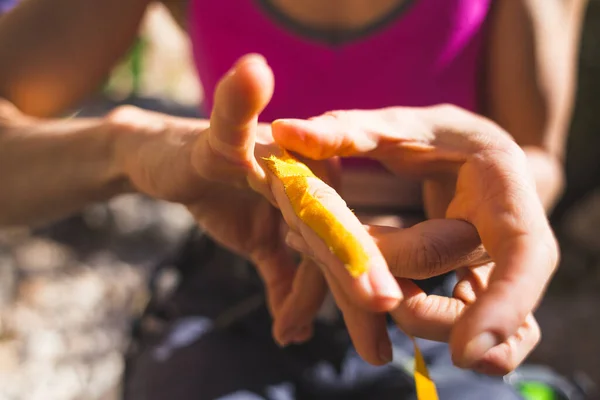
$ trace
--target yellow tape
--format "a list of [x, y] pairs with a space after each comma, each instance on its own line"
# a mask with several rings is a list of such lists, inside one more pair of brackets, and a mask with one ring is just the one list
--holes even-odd
[[338, 220], [316, 197], [310, 193], [308, 179], [313, 178], [318, 179], [307, 166], [284, 152], [282, 157], [271, 156], [265, 159], [270, 170], [283, 184], [284, 188], [296, 215], [307, 225], [324, 241], [335, 256], [342, 261], [351, 275], [357, 277], [366, 272], [369, 257], [360, 243]]
[[[358, 239], [347, 230], [342, 224], [309, 190], [309, 177], [318, 179], [308, 167], [285, 152], [282, 156], [278, 157], [273, 155], [265, 159], [269, 169], [283, 184], [286, 194], [297, 216], [319, 236], [328, 246], [334, 255], [344, 263], [348, 271], [355, 278], [367, 271], [368, 256]], [[413, 337], [415, 353], [415, 369], [414, 376], [417, 395], [417, 400], [438, 400], [435, 385], [429, 376], [426, 364], [416, 342]]]
[[414, 376], [417, 398], [420, 400], [438, 400], [438, 394], [434, 383], [430, 378], [426, 364], [422, 354], [419, 349], [416, 340], [411, 337], [414, 345], [415, 361], [415, 369]]

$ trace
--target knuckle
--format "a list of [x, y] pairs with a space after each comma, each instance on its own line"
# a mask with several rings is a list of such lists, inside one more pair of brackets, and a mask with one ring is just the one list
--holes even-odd
[[416, 322], [421, 320], [429, 315], [430, 313], [435, 312], [435, 306], [434, 302], [425, 300], [427, 298], [420, 298], [413, 301], [409, 301], [406, 305], [406, 310], [405, 321], [406, 325], [414, 331], [414, 327], [416, 326]]
[[413, 249], [414, 253], [411, 259], [414, 260], [416, 269], [415, 272], [415, 279], [424, 279], [439, 274], [440, 270], [444, 267], [448, 259], [448, 250], [442, 242], [427, 234], [422, 234], [421, 237], [420, 244]]
[[410, 313], [412, 321], [416, 321], [424, 319], [429, 315], [437, 312], [437, 306], [436, 302], [423, 300], [414, 303]]
[[[503, 321], [503, 324], [496, 326], [496, 334], [505, 340], [517, 331], [526, 319], [531, 310], [526, 306], [515, 304], [509, 307], [499, 307], [495, 310], [498, 314], [497, 321]], [[499, 294], [499, 298], [508, 299], [515, 297], [513, 286], [515, 285], [510, 281], [505, 281], [501, 282], [496, 282], [496, 289]]]
[[328, 158], [335, 155], [342, 156], [349, 156], [359, 152], [366, 152], [373, 149], [375, 144], [370, 134], [366, 134], [363, 125], [372, 111], [356, 110], [335, 110], [324, 113], [320, 116], [308, 119], [317, 123], [318, 128], [329, 133], [326, 141], [327, 145], [323, 148], [322, 143], [314, 143], [313, 150], [315, 153], [319, 152], [319, 158]]
[[24, 119], [27, 117], [21, 113], [19, 109], [12, 103], [5, 99], [0, 97], [0, 123], [7, 124], [5, 123], [11, 124], [9, 123], [15, 122], [15, 119]]
[[545, 246], [548, 259], [549, 265], [552, 271], [556, 270], [560, 261], [561, 257], [559, 247], [557, 240], [555, 236], [551, 234], [549, 239], [547, 241]]
[[197, 146], [194, 156], [192, 158], [192, 162], [197, 174], [204, 179], [214, 179], [214, 155], [212, 150], [209, 145]]
[[541, 341], [542, 335], [540, 327], [536, 324], [535, 324], [531, 326], [530, 340], [532, 345], [534, 346], [538, 344]]
[[453, 104], [449, 103], [443, 103], [432, 106], [431, 108], [436, 111], [445, 115], [452, 116], [454, 116], [458, 114], [465, 114], [466, 112], [465, 110]]
[[136, 120], [143, 112], [142, 110], [137, 107], [129, 105], [124, 105], [118, 107], [111, 111], [107, 114], [107, 118], [111, 121], [117, 123], [129, 123]]
[[158, 132], [165, 128], [165, 121], [159, 118], [156, 118], [153, 113], [144, 110], [131, 105], [124, 105], [116, 108], [108, 113], [105, 118], [112, 125], [122, 129], [140, 129], [149, 130], [152, 132]]
[[515, 161], [519, 161], [519, 165], [526, 160], [526, 156], [524, 152], [511, 135], [494, 122], [489, 120], [485, 120], [485, 123], [480, 131], [476, 133], [476, 138], [480, 145], [481, 151], [485, 156], [488, 153], [493, 156], [500, 157], [503, 159], [509, 159]]
[[247, 173], [251, 167], [250, 163], [243, 163], [241, 162], [235, 163], [231, 161], [222, 154], [213, 148], [208, 142], [208, 140], [204, 140], [197, 145], [194, 151], [192, 159], [192, 163], [196, 173], [203, 179], [207, 181], [220, 182], [225, 182], [242, 187], [247, 187]]
[[391, 312], [391, 316], [398, 327], [403, 331], [410, 335], [416, 335], [418, 332], [418, 326], [417, 319], [420, 314], [421, 306], [416, 304], [418, 302], [409, 302], [402, 307]]
[[340, 198], [339, 194], [329, 185], [322, 181], [318, 181], [313, 185], [309, 185], [309, 193], [319, 201], [327, 201], [331, 199], [335, 199]]
[[348, 115], [348, 111], [338, 110], [332, 110], [334, 111], [329, 111], [323, 114], [319, 117], [310, 118], [312, 119], [310, 120], [327, 119], [338, 121], [344, 120], [347, 115]]
[[[520, 170], [527, 170], [527, 157], [524, 150], [511, 138], [506, 137], [496, 136], [494, 140], [490, 140], [490, 144], [486, 150], [484, 150], [486, 156], [496, 157], [500, 161], [494, 164], [496, 165], [507, 166], [512, 166], [517, 168]], [[495, 158], [490, 158], [491, 160], [495, 160]]]
[[211, 181], [216, 180], [216, 171], [213, 170], [213, 165], [208, 158], [199, 157], [194, 159], [193, 165], [195, 170], [199, 177], [205, 180]]

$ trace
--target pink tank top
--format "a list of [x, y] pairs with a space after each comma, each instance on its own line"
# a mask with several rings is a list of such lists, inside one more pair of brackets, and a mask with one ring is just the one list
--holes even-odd
[[307, 118], [338, 109], [370, 109], [394, 106], [425, 106], [443, 103], [450, 103], [473, 111], [477, 111], [479, 67], [482, 60], [482, 42], [486, 18], [489, 12], [492, 0], [406, 0], [402, 10], [375, 30], [354, 40], [334, 46], [299, 33], [275, 18], [259, 0], [191, 0], [189, 25], [194, 57], [200, 79], [205, 91], [207, 113], [212, 107], [212, 96], [217, 83], [239, 57], [248, 53], [259, 53], [265, 56], [275, 75], [275, 92], [272, 100], [260, 117], [265, 123], [280, 118]]
[[331, 46], [295, 33], [277, 21], [260, 5], [259, 0], [190, 0], [190, 33], [197, 70], [206, 94], [206, 108], [212, 107], [212, 94], [219, 79], [241, 55], [254, 52], [264, 55], [275, 73], [276, 89], [273, 99], [261, 117], [265, 121], [286, 117], [306, 118], [337, 109], [369, 109], [396, 105], [409, 106], [424, 106], [442, 103], [450, 103], [472, 110], [477, 110], [477, 84], [482, 52], [481, 48], [484, 25], [492, 0], [410, 0], [404, 10], [393, 19], [366, 36], [338, 46]]

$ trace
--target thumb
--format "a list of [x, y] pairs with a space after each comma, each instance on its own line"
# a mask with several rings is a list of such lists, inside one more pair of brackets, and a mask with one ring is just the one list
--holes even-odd
[[229, 180], [236, 175], [244, 181], [248, 170], [258, 171], [257, 164], [254, 155], [254, 148], [256, 139], [258, 116], [270, 101], [274, 88], [274, 79], [272, 71], [262, 56], [255, 54], [250, 54], [241, 58], [220, 81], [215, 90], [213, 110], [210, 119], [210, 127], [206, 135], [202, 135], [196, 144], [194, 150], [194, 164], [199, 174], [208, 179], [215, 180]]

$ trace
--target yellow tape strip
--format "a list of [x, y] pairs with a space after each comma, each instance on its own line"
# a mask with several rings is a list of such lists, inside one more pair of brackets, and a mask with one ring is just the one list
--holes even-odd
[[[283, 184], [286, 194], [297, 216], [319, 236], [328, 246], [334, 255], [344, 263], [348, 271], [355, 278], [367, 271], [368, 256], [362, 245], [355, 236], [351, 234], [323, 204], [310, 193], [308, 178], [319, 178], [305, 165], [285, 152], [279, 157], [273, 155], [265, 159], [269, 169]], [[435, 385], [429, 376], [426, 364], [416, 342], [413, 337], [415, 352], [415, 371], [414, 376], [417, 395], [417, 400], [438, 400]]]
[[271, 156], [265, 159], [270, 170], [283, 184], [284, 188], [296, 215], [307, 225], [327, 244], [334, 255], [343, 262], [351, 275], [356, 278], [367, 271], [368, 256], [361, 244], [316, 197], [310, 193], [308, 178], [318, 179], [307, 166], [284, 152], [282, 157]]
[[414, 346], [415, 360], [415, 368], [414, 377], [417, 396], [417, 399], [422, 400], [438, 400], [438, 396], [435, 384], [430, 378], [426, 364], [422, 354], [418, 347], [416, 340], [411, 337]]

